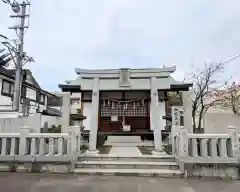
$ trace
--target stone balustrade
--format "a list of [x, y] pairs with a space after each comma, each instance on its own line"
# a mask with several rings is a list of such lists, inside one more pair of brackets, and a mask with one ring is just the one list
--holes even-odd
[[186, 129], [183, 127], [174, 127], [174, 130], [172, 134], [172, 147], [173, 155], [180, 158], [185, 162], [200, 163], [239, 163], [240, 153], [239, 155], [240, 147], [240, 134], [236, 133], [236, 128], [229, 126], [228, 129], [228, 133], [224, 134], [188, 134]]
[[76, 126], [69, 127], [69, 128], [67, 133], [30, 133], [28, 127], [21, 128], [20, 133], [0, 133], [0, 151], [1, 149], [0, 158], [0, 162], [15, 162], [13, 161], [20, 162], [70, 162], [74, 161], [80, 153], [80, 140], [81, 136], [80, 132], [80, 128]]
[[171, 138], [172, 142], [172, 151], [177, 163], [178, 163], [182, 172], [184, 172], [186, 177], [194, 176], [195, 177], [211, 177], [224, 178], [239, 179], [240, 175], [237, 170], [240, 163], [240, 134], [238, 134], [235, 127], [229, 126], [228, 129], [228, 133], [224, 134], [196, 134], [188, 133], [188, 129], [181, 127], [173, 127]]

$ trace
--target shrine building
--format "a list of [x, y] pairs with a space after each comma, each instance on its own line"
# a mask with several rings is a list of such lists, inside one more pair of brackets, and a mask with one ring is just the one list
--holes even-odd
[[[96, 142], [98, 134], [113, 135], [139, 135], [148, 137], [149, 136], [154, 138], [155, 151], [161, 151], [162, 139], [162, 134], [169, 132], [169, 127], [171, 127], [171, 123], [169, 123], [168, 118], [171, 114], [171, 104], [169, 100], [170, 94], [173, 93], [179, 98], [179, 102], [182, 103], [184, 93], [187, 93], [192, 84], [186, 84], [176, 81], [170, 76], [176, 69], [176, 67], [166, 67], [162, 68], [156, 68], [134, 69], [125, 68], [121, 69], [75, 69], [76, 73], [79, 76], [74, 80], [68, 81], [64, 84], [59, 85], [63, 92], [69, 92], [80, 95], [80, 100], [79, 104], [83, 115], [87, 117], [83, 122], [84, 130], [85, 131], [89, 130], [89, 151], [96, 151]], [[185, 100], [189, 97], [185, 94]], [[190, 111], [184, 111], [188, 113]]]

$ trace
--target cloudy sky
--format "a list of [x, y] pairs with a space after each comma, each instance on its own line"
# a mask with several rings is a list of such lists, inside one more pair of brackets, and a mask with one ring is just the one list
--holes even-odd
[[[228, 59], [240, 53], [240, 0], [133, 0], [31, 0], [32, 4], [30, 23], [30, 27], [26, 34], [25, 49], [29, 55], [33, 56], [36, 62], [26, 66], [32, 70], [34, 75], [44, 89], [51, 91], [57, 90], [57, 84], [76, 78], [74, 68], [115, 68], [128, 67], [132, 68], [155, 67], [160, 67], [164, 64], [177, 66], [176, 78], [181, 79], [186, 74], [190, 72], [192, 65], [198, 66], [202, 65], [205, 61], [219, 61]], [[14, 23], [8, 16], [11, 12], [10, 8], [6, 5], [0, 2], [0, 32], [10, 38], [16, 38], [14, 33], [7, 28]], [[237, 79], [240, 78], [238, 68], [240, 68], [240, 58], [227, 65], [224, 74], [225, 77], [232, 76]]]

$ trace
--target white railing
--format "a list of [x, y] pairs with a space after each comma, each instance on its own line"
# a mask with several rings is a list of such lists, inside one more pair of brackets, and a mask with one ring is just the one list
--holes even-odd
[[69, 127], [68, 133], [30, 133], [28, 127], [21, 128], [20, 133], [0, 133], [0, 161], [32, 161], [30, 162], [39, 161], [54, 161], [59, 162], [70, 161], [74, 161], [80, 153], [80, 140], [81, 136], [80, 132], [80, 128], [76, 126], [71, 126], [73, 127]]
[[172, 133], [172, 150], [175, 157], [181, 158], [184, 162], [197, 163], [239, 163], [240, 153], [239, 155], [240, 147], [240, 136], [237, 132], [235, 127], [228, 126], [228, 134], [188, 134], [186, 129], [183, 127], [172, 127], [175, 129]]

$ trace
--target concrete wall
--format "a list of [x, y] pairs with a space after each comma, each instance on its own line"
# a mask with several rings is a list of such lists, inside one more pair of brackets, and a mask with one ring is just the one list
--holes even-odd
[[20, 127], [24, 126], [28, 126], [31, 130], [33, 132], [40, 132], [41, 128], [45, 127], [50, 128], [53, 126], [51, 125], [57, 125], [55, 126], [61, 125], [61, 119], [57, 117], [53, 116], [49, 116], [40, 114], [35, 114], [33, 115], [28, 117], [10, 118], [0, 118], [0, 132], [11, 133], [19, 133], [20, 129]]
[[20, 131], [20, 127], [24, 126], [28, 126], [31, 130], [33, 132], [40, 132], [41, 124], [41, 115], [35, 114], [37, 115], [27, 117], [11, 118], [0, 118], [0, 132], [5, 133], [19, 133]]
[[70, 99], [71, 93], [69, 92], [56, 92], [52, 93], [55, 94], [55, 95], [62, 98], [62, 106], [56, 107], [56, 106], [51, 108], [60, 109], [62, 113], [62, 117], [60, 119], [59, 117], [60, 123], [60, 124], [62, 127], [62, 132], [67, 132], [67, 130], [70, 124], [70, 114], [71, 110]]
[[61, 125], [61, 118], [59, 117], [51, 116], [43, 115], [42, 115], [40, 116], [41, 120], [41, 128], [50, 128], [54, 125], [56, 126]]
[[213, 112], [211, 113], [207, 113], [205, 114], [203, 122], [204, 122], [204, 129], [205, 133], [225, 133], [228, 131], [227, 128], [228, 126], [232, 126], [236, 127], [238, 132], [240, 133], [240, 116], [232, 113], [227, 113]]

